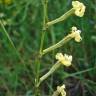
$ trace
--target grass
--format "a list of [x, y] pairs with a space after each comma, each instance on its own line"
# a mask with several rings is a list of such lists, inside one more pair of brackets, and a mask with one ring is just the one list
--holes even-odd
[[[7, 24], [3, 26], [1, 21], [0, 24], [0, 96], [34, 96], [34, 79], [36, 75], [36, 67], [37, 69], [36, 61], [40, 46], [40, 43], [43, 19], [43, 9], [42, 2], [39, 0], [22, 0], [18, 2], [17, 0], [13, 0], [12, 4], [8, 5], [6, 4], [0, 3], [0, 13], [4, 13], [6, 15], [0, 19], [0, 20], [4, 20], [8, 23]], [[40, 71], [40, 76], [41, 76], [50, 69], [52, 65], [56, 61], [54, 58], [55, 54], [58, 52], [68, 53], [73, 55], [73, 66], [70, 68], [61, 68], [49, 78], [42, 84], [41, 83], [40, 90], [41, 96], [51, 96], [51, 95], [58, 85], [66, 84], [66, 88], [68, 96], [95, 96], [96, 94], [95, 89], [96, 91], [96, 80], [95, 76], [96, 72], [96, 32], [96, 23], [96, 7], [95, 9], [96, 1], [94, 0], [79, 0], [82, 1], [86, 6], [86, 13], [84, 17], [82, 18], [78, 18], [80, 17], [73, 16], [69, 18], [64, 22], [59, 22], [61, 23], [56, 24], [48, 29], [45, 35], [44, 44], [43, 48], [45, 49], [46, 48], [54, 44], [63, 38], [70, 30], [70, 29], [73, 25], [78, 26], [78, 28], [82, 30], [82, 35], [83, 39], [81, 43], [79, 44], [72, 41], [67, 44], [61, 48], [57, 49], [56, 50], [45, 55], [42, 59], [40, 63], [41, 64]], [[49, 0], [48, 5], [48, 19], [51, 20], [58, 17], [64, 13], [71, 8], [71, 0]]]

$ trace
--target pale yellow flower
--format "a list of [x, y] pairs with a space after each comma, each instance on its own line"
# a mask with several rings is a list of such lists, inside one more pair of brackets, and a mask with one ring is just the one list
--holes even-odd
[[75, 15], [80, 16], [78, 17], [82, 17], [84, 15], [85, 11], [86, 8], [84, 4], [78, 1], [72, 1], [72, 5], [75, 10]]
[[67, 67], [69, 67], [71, 64], [72, 60], [72, 56], [70, 55], [64, 54], [64, 55], [61, 53], [57, 53], [56, 55], [56, 59], [61, 63]]
[[81, 30], [79, 30], [75, 27], [72, 27], [72, 32], [70, 36], [75, 39], [76, 42], [80, 42], [82, 39], [81, 35], [80, 37]]
[[62, 94], [60, 95], [62, 96], [66, 96], [66, 91], [63, 89], [65, 89], [65, 85], [64, 84], [61, 86], [57, 86], [57, 89], [58, 93]]

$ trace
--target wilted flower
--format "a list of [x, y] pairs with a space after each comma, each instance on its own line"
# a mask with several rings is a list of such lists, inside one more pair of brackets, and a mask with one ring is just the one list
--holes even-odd
[[80, 35], [81, 31], [82, 30], [77, 30], [77, 28], [76, 27], [72, 27], [72, 32], [71, 30], [72, 34], [71, 32], [71, 37], [75, 39], [76, 42], [80, 42], [82, 39]]
[[86, 8], [84, 4], [78, 1], [72, 1], [72, 5], [75, 10], [75, 15], [80, 16], [78, 17], [82, 17], [84, 15], [85, 11]]
[[59, 62], [68, 67], [69, 66], [71, 65], [72, 60], [72, 56], [70, 55], [64, 54], [64, 55], [61, 53], [57, 53], [56, 56], [56, 58]]
[[64, 84], [61, 86], [57, 86], [57, 90], [59, 94], [60, 93], [62, 96], [66, 96], [66, 91], [63, 89], [65, 89], [65, 85]]

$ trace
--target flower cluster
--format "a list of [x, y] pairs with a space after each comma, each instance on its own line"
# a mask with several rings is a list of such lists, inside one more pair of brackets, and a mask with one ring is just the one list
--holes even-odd
[[72, 27], [71, 33], [70, 37], [71, 35], [71, 38], [74, 38], [76, 42], [80, 42], [82, 39], [81, 35], [80, 37], [81, 30], [78, 30], [76, 27]]
[[66, 96], [66, 91], [63, 89], [65, 89], [65, 85], [64, 84], [61, 86], [57, 86], [57, 92], [61, 94], [61, 96]]
[[85, 11], [86, 8], [84, 4], [78, 1], [72, 1], [72, 5], [75, 11], [75, 15], [81, 17], [84, 15]]
[[67, 67], [69, 67], [71, 64], [72, 60], [72, 56], [70, 55], [64, 54], [64, 55], [61, 53], [57, 53], [56, 55], [56, 59], [61, 63]]
[[[84, 4], [78, 1], [72, 1], [72, 4], [73, 8], [58, 18], [49, 22], [47, 22], [47, 26], [49, 26], [62, 21], [69, 17], [70, 16], [75, 13], [76, 16], [82, 17], [84, 15], [85, 11], [86, 8]], [[56, 71], [61, 65], [61, 64], [67, 67], [71, 66], [72, 64], [72, 55], [70, 55], [64, 54], [64, 55], [61, 53], [57, 53], [56, 56], [57, 61], [47, 73], [41, 77], [39, 83], [38, 82], [39, 86], [41, 82], [42, 82], [48, 77]], [[67, 34], [69, 35], [67, 36], [61, 40], [57, 43], [50, 47], [45, 49], [46, 50], [43, 50], [41, 55], [45, 55], [44, 54], [56, 49], [57, 48], [61, 47], [61, 46], [72, 39], [73, 39], [77, 42], [80, 42], [82, 39], [81, 35], [80, 37], [81, 31], [82, 30], [78, 30], [77, 27], [73, 26], [71, 30], [71, 33]], [[65, 89], [65, 85], [61, 85], [63, 86], [57, 86], [57, 90], [54, 92], [52, 96], [56, 96], [60, 95], [62, 96], [66, 96], [66, 91], [63, 89]], [[58, 95], [53, 95], [56, 94]]]

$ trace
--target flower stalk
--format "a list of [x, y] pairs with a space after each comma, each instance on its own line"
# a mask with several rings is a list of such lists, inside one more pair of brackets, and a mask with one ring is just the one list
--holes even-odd
[[49, 52], [58, 48], [62, 46], [70, 40], [71, 40], [71, 38], [69, 34], [68, 36], [67, 36], [60, 41], [56, 44], [55, 44], [48, 48], [43, 50], [43, 53], [42, 51], [41, 56]]
[[67, 67], [71, 66], [72, 58], [72, 56], [70, 55], [64, 54], [64, 55], [61, 53], [57, 53], [56, 56], [57, 61], [58, 60], [52, 67], [48, 72], [39, 79], [39, 83], [37, 85], [38, 88], [40, 84], [52, 74], [62, 65], [63, 65]]
[[54, 64], [52, 68], [44, 75], [39, 79], [39, 84], [38, 82], [37, 86], [38, 88], [40, 84], [45, 80], [58, 69], [61, 65], [62, 64], [58, 61], [57, 60], [56, 64]]
[[46, 25], [47, 28], [52, 25], [59, 22], [66, 20], [67, 18], [73, 14], [77, 15], [75, 16], [83, 17], [83, 16], [85, 12], [86, 7], [85, 6], [84, 4], [78, 1], [72, 1], [72, 7], [74, 8], [72, 8], [67, 12], [61, 16], [54, 20], [48, 22]]
[[76, 42], [80, 42], [82, 39], [80, 35], [81, 31], [79, 29], [78, 31], [76, 27], [72, 27], [71, 33], [67, 35], [67, 36], [57, 43], [53, 45], [48, 48], [43, 50], [41, 54], [40, 53], [41, 56], [49, 52], [58, 48], [62, 46], [73, 38], [74, 38]]
[[46, 25], [47, 28], [52, 25], [59, 22], [66, 20], [67, 18], [73, 14], [74, 14], [75, 11], [73, 7], [72, 9], [71, 9], [67, 12], [61, 16], [54, 20], [48, 22]]

